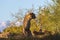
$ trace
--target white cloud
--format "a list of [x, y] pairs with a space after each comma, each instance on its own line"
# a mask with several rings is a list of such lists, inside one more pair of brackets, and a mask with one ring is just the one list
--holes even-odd
[[19, 21], [15, 23], [17, 25], [15, 26], [20, 26], [20, 22]]
[[4, 22], [1, 23], [2, 26], [6, 26], [6, 23]]
[[5, 22], [1, 22], [0, 25], [0, 31], [2, 32], [6, 27], [6, 23]]

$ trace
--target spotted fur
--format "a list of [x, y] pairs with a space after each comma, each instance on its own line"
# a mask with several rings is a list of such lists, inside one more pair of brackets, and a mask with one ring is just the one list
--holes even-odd
[[23, 31], [24, 35], [29, 35], [27, 36], [31, 35], [30, 26], [30, 22], [31, 20], [36, 18], [35, 14], [34, 13], [30, 13], [26, 15], [25, 15], [23, 23]]

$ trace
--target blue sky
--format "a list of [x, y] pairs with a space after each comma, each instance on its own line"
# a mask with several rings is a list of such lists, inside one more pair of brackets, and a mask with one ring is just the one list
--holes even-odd
[[47, 6], [48, 3], [52, 5], [53, 2], [50, 0], [0, 0], [0, 21], [12, 20], [11, 13], [14, 13], [18, 12], [18, 11], [21, 7], [22, 9], [27, 8], [28, 9], [32, 7], [32, 3], [34, 6], [34, 8], [38, 8], [40, 5], [41, 7], [45, 5]]

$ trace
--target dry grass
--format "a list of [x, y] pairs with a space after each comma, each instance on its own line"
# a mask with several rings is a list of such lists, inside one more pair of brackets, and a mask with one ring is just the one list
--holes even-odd
[[0, 40], [60, 40], [60, 34], [56, 33], [57, 34], [52, 35], [48, 33], [49, 34], [39, 35], [35, 35], [35, 37], [31, 36], [27, 36], [29, 37], [22, 35], [15, 35], [8, 38], [0, 38]]

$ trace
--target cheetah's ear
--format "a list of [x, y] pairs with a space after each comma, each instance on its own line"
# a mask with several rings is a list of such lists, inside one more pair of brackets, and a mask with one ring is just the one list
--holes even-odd
[[30, 13], [30, 15], [33, 15], [35, 13]]

